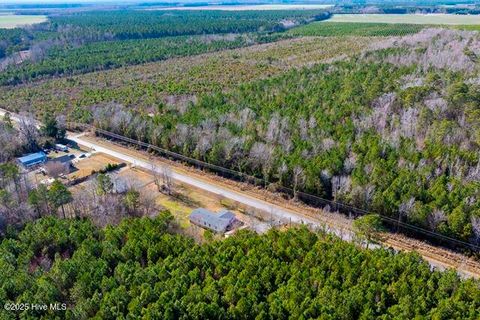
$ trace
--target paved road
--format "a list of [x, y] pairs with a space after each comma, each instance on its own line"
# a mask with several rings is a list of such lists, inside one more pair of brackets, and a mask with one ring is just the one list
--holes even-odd
[[[279, 220], [301, 224], [307, 224], [313, 227], [323, 228], [327, 232], [335, 235], [346, 241], [353, 241], [354, 237], [353, 233], [347, 230], [340, 230], [329, 226], [323, 225], [318, 221], [304, 216], [295, 212], [256, 198], [235, 191], [224, 187], [177, 172], [174, 168], [170, 167], [173, 179], [193, 186], [238, 202], [253, 208], [265, 211], [272, 214], [272, 216]], [[78, 134], [76, 135], [69, 135], [68, 138], [78, 144], [112, 156], [126, 162], [132, 163], [136, 166], [149, 170], [155, 170], [159, 173], [162, 173], [162, 167], [154, 166], [149, 162], [111, 149], [87, 140], [81, 138], [85, 134]], [[423, 256], [432, 268], [443, 270], [452, 267], [435, 259]], [[456, 268], [457, 273], [461, 276], [466, 278], [473, 277], [477, 278], [477, 275], [460, 268]], [[375, 249], [381, 247], [377, 244], [370, 244], [369, 249]]]
[[[178, 172], [171, 168], [172, 176], [173, 179], [193, 186], [230, 199], [251, 207], [271, 213], [276, 219], [301, 224], [307, 224], [313, 227], [320, 227], [329, 233], [334, 234], [346, 241], [353, 241], [353, 234], [345, 230], [340, 230], [327, 226], [323, 225], [318, 221], [311, 219], [293, 211], [275, 205], [221, 186], [216, 185]], [[113, 150], [81, 138], [85, 134], [69, 134], [68, 138], [78, 144], [112, 156], [126, 162], [132, 163], [136, 166], [149, 170], [155, 169], [160, 174], [163, 168], [159, 167], [154, 167], [150, 162]], [[450, 267], [436, 260], [424, 257], [432, 267], [443, 269]], [[475, 277], [477, 276], [458, 268], [457, 271], [462, 277]], [[17, 115], [11, 114], [12, 120], [19, 121]], [[5, 111], [0, 108], [0, 116], [4, 115]], [[370, 245], [371, 250], [379, 245]]]
[[[270, 213], [278, 220], [289, 221], [300, 224], [304, 223], [316, 227], [320, 227], [319, 222], [300, 215], [297, 213], [255, 198], [234, 191], [205, 181], [194, 178], [178, 172], [171, 168], [172, 176], [173, 179], [183, 183], [188, 184], [193, 186], [238, 202], [250, 207]], [[151, 163], [135, 157], [113, 150], [92, 142], [82, 139], [83, 134], [77, 135], [71, 134], [66, 137], [78, 144], [94, 150], [100, 152], [110, 155], [123, 161], [131, 163], [138, 167], [149, 170], [156, 169], [160, 174], [163, 168], [159, 167], [153, 167]], [[351, 235], [345, 234], [336, 230], [327, 228], [328, 231], [343, 237], [346, 240], [351, 240]], [[20, 117], [11, 113], [11, 119], [16, 122], [20, 122]], [[0, 109], [0, 116], [4, 116], [6, 111]]]
[[[305, 224], [315, 227], [321, 227], [319, 222], [286, 209], [247, 195], [239, 193], [233, 190], [202, 180], [177, 172], [174, 168], [170, 168], [172, 173], [172, 179], [196, 187], [214, 194], [221, 195], [227, 198], [243, 204], [250, 207], [270, 213], [275, 219], [285, 221], [291, 221], [292, 223]], [[149, 170], [155, 170], [159, 173], [162, 173], [163, 167], [152, 166], [152, 163], [108, 148], [90, 141], [82, 139], [82, 135], [69, 135], [68, 139], [78, 144], [93, 150], [107, 154], [123, 161], [131, 163], [138, 167]], [[352, 235], [347, 232], [334, 229], [323, 226], [328, 232], [333, 233], [341, 237], [345, 240], [352, 240]]]

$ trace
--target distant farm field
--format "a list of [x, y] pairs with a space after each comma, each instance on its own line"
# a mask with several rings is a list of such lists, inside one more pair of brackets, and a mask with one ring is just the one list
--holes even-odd
[[480, 16], [476, 15], [464, 15], [442, 14], [337, 14], [327, 21], [332, 22], [344, 22], [367, 23], [380, 23], [403, 24], [423, 24], [458, 25], [480, 25]]
[[17, 27], [39, 23], [41, 23], [47, 21], [47, 17], [42, 15], [10, 15], [6, 14], [8, 15], [0, 15], [0, 28], [4, 28], [8, 29]]
[[330, 37], [353, 36], [372, 37], [403, 36], [409, 34], [416, 33], [423, 29], [425, 25], [415, 24], [404, 24], [382, 23], [370, 23], [338, 22], [321, 21], [323, 22], [316, 22], [305, 25], [289, 30], [288, 33], [297, 36], [317, 36]]
[[181, 6], [165, 7], [149, 9], [147, 10], [192, 10], [196, 11], [203, 10], [209, 10], [232, 11], [246, 11], [269, 10], [303, 10], [322, 9], [326, 9], [334, 6], [333, 5], [311, 4], [266, 4], [262, 5], [217, 5], [195, 6]]

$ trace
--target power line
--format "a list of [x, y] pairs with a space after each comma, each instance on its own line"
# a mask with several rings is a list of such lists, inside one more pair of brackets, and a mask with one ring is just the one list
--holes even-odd
[[[106, 136], [141, 146], [145, 148], [154, 150], [157, 152], [173, 159], [183, 161], [195, 166], [208, 169], [218, 173], [227, 174], [238, 179], [257, 185], [266, 185], [271, 183], [267, 180], [256, 177], [237, 171], [212, 164], [180, 154], [159, 147], [154, 145], [120, 135], [91, 125], [75, 123], [68, 123], [72, 128], [76, 128], [80, 127], [84, 129], [89, 129]], [[376, 214], [385, 222], [426, 236], [433, 237], [441, 241], [446, 242], [454, 246], [461, 246], [476, 251], [480, 251], [480, 246], [454, 238], [417, 226], [404, 222], [382, 214], [372, 212], [346, 204], [332, 200], [324, 199], [315, 195], [302, 192], [296, 192], [300, 199], [306, 200], [309, 202], [314, 202], [318, 205], [328, 206], [332, 206], [337, 210], [345, 213], [352, 212], [356, 215], [361, 215]], [[294, 194], [294, 190], [290, 188], [282, 186], [278, 187], [283, 193], [291, 195]]]

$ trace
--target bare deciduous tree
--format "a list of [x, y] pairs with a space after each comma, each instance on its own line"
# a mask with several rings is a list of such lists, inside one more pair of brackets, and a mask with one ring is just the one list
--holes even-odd
[[472, 228], [475, 241], [478, 243], [480, 243], [480, 217], [476, 216], [472, 216], [471, 219]]
[[336, 176], [332, 177], [331, 181], [332, 183], [332, 191], [334, 199], [334, 200], [338, 201], [339, 200], [351, 190], [351, 180], [350, 176], [347, 176], [344, 175], [340, 176]]
[[38, 143], [37, 141], [39, 136], [39, 132], [36, 125], [36, 121], [34, 120], [33, 116], [29, 115], [21, 115], [19, 123], [19, 130], [20, 136], [24, 144], [28, 150], [36, 150]]
[[277, 141], [280, 130], [280, 118], [278, 114], [274, 114], [271, 118], [267, 127], [267, 129], [265, 135], [265, 139], [267, 142], [274, 143]]
[[157, 205], [156, 200], [156, 195], [151, 192], [143, 191], [144, 192], [140, 192], [140, 200], [139, 198], [140, 208], [143, 210], [142, 215], [149, 217], [151, 217], [158, 213]]
[[305, 183], [306, 178], [305, 175], [303, 168], [299, 166], [295, 166], [293, 170], [293, 185], [294, 199], [297, 200], [298, 196], [298, 189], [302, 187]]
[[447, 220], [446, 214], [445, 214], [443, 210], [438, 209], [434, 209], [429, 215], [427, 219], [428, 224], [431, 229], [432, 230], [436, 230], [437, 228], [440, 224], [441, 223]]
[[256, 142], [252, 147], [250, 151], [249, 159], [252, 164], [254, 168], [260, 168], [264, 177], [265, 181], [268, 181], [271, 169], [272, 169], [274, 157], [274, 148], [272, 145], [268, 145], [260, 142]]
[[173, 194], [174, 190], [174, 184], [172, 176], [172, 172], [169, 166], [163, 166], [161, 169], [161, 173], [163, 185], [163, 189], [166, 193], [170, 195]]

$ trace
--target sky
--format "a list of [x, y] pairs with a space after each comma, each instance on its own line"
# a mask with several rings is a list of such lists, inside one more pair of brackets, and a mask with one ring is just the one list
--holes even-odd
[[[46, 3], [51, 4], [80, 3], [137, 3], [160, 2], [170, 2], [183, 3], [181, 2], [189, 3], [198, 2], [207, 3], [231, 2], [252, 3], [256, 3], [260, 2], [265, 3], [283, 3], [286, 1], [278, 0], [230, 0], [232, 1], [224, 0], [99, 0], [101, 1], [95, 0], [0, 0], [0, 5], [3, 4], [44, 4]], [[331, 3], [337, 0], [306, 0], [302, 1], [296, 0], [296, 2], [306, 2], [304, 3], [319, 2], [317, 3], [327, 2]]]
[[[0, 0], [0, 4], [40, 4], [81, 3], [114, 3], [118, 4], [123, 3], [133, 3], [164, 2], [164, 3], [171, 2], [181, 3], [184, 2], [188, 3], [201, 2], [203, 3], [208, 2], [231, 2], [252, 3], [256, 3], [260, 2], [265, 3], [280, 3], [284, 4], [288, 1], [276, 0], [230, 0], [232, 1], [224, 0], [99, 0], [101, 1], [95, 0]], [[302, 3], [319, 3], [326, 4], [324, 3], [332, 4], [336, 2], [343, 2], [338, 0], [295, 0], [291, 2]], [[456, 2], [460, 3], [471, 2], [475, 2], [475, 0], [458, 0]], [[437, 2], [455, 2], [454, 0], [438, 0]], [[403, 2], [413, 2], [416, 0], [397, 0]], [[434, 0], [430, 0], [430, 2], [435, 2]], [[391, 0], [387, 2], [391, 2], [395, 0]], [[356, 2], [360, 2], [359, 0]]]

